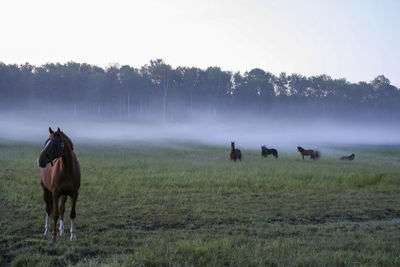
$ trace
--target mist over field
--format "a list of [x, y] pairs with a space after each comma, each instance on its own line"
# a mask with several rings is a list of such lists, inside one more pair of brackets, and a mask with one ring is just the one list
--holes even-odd
[[149, 145], [168, 146], [172, 143], [189, 142], [198, 142], [204, 144], [230, 147], [230, 141], [235, 141], [237, 147], [247, 149], [260, 149], [261, 144], [287, 152], [296, 152], [296, 146], [301, 146], [313, 149], [318, 149], [328, 146], [369, 145], [395, 145], [400, 144], [400, 125], [395, 123], [376, 120], [367, 121], [342, 122], [332, 119], [317, 119], [308, 121], [303, 118], [259, 118], [253, 117], [230, 120], [223, 118], [210, 118], [204, 117], [194, 122], [164, 122], [160, 121], [138, 122], [133, 122], [110, 120], [97, 121], [90, 118], [79, 117], [75, 118], [64, 116], [62, 112], [55, 113], [51, 110], [35, 115], [24, 112], [18, 113], [0, 113], [1, 124], [0, 133], [0, 139], [36, 142], [42, 142], [47, 138], [49, 126], [56, 130], [58, 126], [77, 143], [120, 143], [143, 142]]

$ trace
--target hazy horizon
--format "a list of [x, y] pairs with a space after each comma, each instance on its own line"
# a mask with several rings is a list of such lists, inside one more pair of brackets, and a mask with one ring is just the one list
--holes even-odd
[[81, 117], [66, 119], [62, 116], [36, 117], [21, 116], [21, 114], [0, 113], [2, 124], [0, 131], [0, 138], [6, 140], [38, 142], [44, 142], [48, 135], [48, 126], [55, 130], [59, 126], [74, 142], [83, 143], [117, 143], [121, 144], [136, 142], [158, 145], [174, 143], [197, 143], [229, 147], [231, 141], [235, 141], [238, 148], [259, 150], [262, 145], [276, 148], [282, 151], [293, 152], [298, 145], [314, 149], [330, 146], [382, 145], [400, 145], [400, 126], [389, 122], [376, 121], [372, 122], [341, 122], [331, 119], [310, 120], [309, 122], [292, 119], [288, 120], [253, 118], [249, 120], [241, 120], [229, 121], [222, 118], [209, 118], [196, 122], [172, 122], [152, 121], [139, 123], [110, 120], [97, 121]]

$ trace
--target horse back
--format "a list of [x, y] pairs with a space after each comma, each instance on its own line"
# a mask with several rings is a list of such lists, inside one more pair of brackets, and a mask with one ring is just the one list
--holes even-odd
[[241, 151], [239, 149], [235, 149], [231, 151], [230, 155], [230, 159], [232, 160], [241, 159]]
[[241, 151], [239, 149], [235, 149], [235, 153], [237, 158], [241, 159]]

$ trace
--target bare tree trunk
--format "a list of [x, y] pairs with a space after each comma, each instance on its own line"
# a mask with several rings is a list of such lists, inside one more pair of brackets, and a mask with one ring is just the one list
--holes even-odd
[[142, 99], [140, 99], [140, 119], [144, 118], [143, 117], [143, 106]]
[[193, 120], [193, 92], [191, 92], [190, 95], [190, 120]]
[[168, 80], [166, 83], [166, 86], [163, 87], [163, 122], [166, 122], [166, 118], [167, 104], [167, 99], [169, 84]]
[[127, 107], [127, 111], [128, 119], [129, 120], [131, 119], [130, 108], [130, 92], [128, 89]]
[[164, 92], [163, 97], [163, 122], [167, 121], [166, 120], [166, 104], [167, 92], [167, 88]]
[[98, 118], [98, 120], [100, 120], [101, 110], [100, 104], [98, 104], [97, 112]]

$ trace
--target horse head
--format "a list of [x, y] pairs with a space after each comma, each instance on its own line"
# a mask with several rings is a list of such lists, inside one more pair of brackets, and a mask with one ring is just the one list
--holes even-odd
[[64, 139], [61, 131], [59, 128], [54, 132], [49, 126], [49, 132], [50, 134], [48, 138], [45, 142], [44, 147], [38, 159], [38, 163], [39, 167], [44, 168], [45, 168], [48, 163], [51, 163], [51, 166], [53, 160], [62, 156], [64, 152]]

